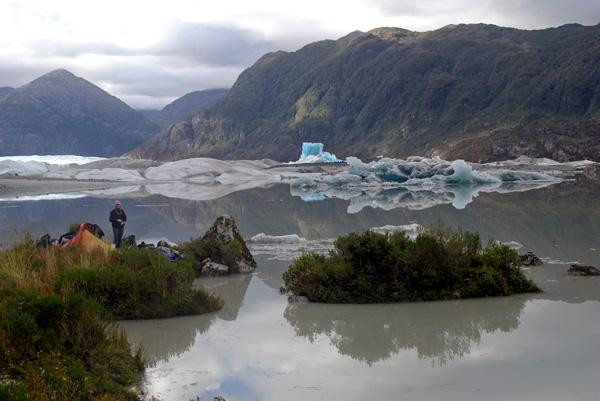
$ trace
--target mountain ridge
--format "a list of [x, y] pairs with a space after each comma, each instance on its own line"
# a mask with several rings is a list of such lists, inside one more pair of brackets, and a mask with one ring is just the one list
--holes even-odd
[[138, 110], [150, 120], [159, 125], [163, 128], [192, 115], [198, 111], [212, 106], [225, 97], [229, 89], [222, 88], [207, 89], [190, 92], [173, 101], [160, 110]]
[[284, 161], [296, 159], [302, 141], [323, 142], [327, 149], [342, 157], [353, 155], [368, 159], [380, 154], [396, 157], [437, 154], [477, 161], [490, 161], [522, 155], [554, 158], [560, 161], [586, 158], [599, 160], [600, 153], [600, 25], [588, 26], [571, 25], [530, 31], [484, 24], [459, 24], [425, 32], [414, 32], [398, 28], [377, 28], [365, 33], [353, 32], [337, 40], [327, 40], [311, 43], [294, 52], [273, 52], [265, 54], [251, 67], [243, 71], [223, 101], [165, 129], [128, 155], [163, 160], [200, 156], [223, 158], [271, 158]]

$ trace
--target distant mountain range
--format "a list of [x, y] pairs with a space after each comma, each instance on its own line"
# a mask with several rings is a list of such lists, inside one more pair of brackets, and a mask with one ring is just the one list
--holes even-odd
[[209, 89], [207, 90], [194, 91], [179, 98], [167, 105], [161, 110], [139, 110], [151, 121], [164, 128], [174, 123], [182, 120], [190, 116], [203, 109], [209, 108], [224, 98], [229, 89]]
[[302, 141], [319, 141], [340, 157], [354, 155], [367, 159], [380, 155], [400, 157], [417, 154], [438, 154], [450, 158], [484, 161], [510, 158], [522, 155], [549, 157], [560, 161], [586, 158], [600, 161], [600, 26], [567, 25], [556, 28], [531, 31], [477, 24], [473, 25], [451, 25], [431, 32], [414, 32], [397, 28], [380, 28], [367, 32], [354, 32], [338, 40], [326, 40], [310, 44], [295, 52], [276, 52], [267, 54], [241, 74], [225, 98], [214, 106], [167, 128], [130, 154], [136, 157], [170, 160], [195, 156], [208, 156], [229, 159], [267, 157], [284, 161], [297, 159]]
[[57, 154], [71, 154], [101, 156], [117, 156], [142, 143], [161, 128], [149, 121], [140, 113], [132, 109], [122, 101], [89, 82], [63, 69], [53, 71], [23, 86], [11, 91], [0, 100], [0, 155]]
[[122, 101], [82, 78], [76, 76], [63, 69], [50, 72], [19, 88], [0, 87], [0, 155], [61, 154], [75, 154], [87, 156], [118, 156], [140, 145], [166, 125], [186, 117], [203, 108], [214, 104], [225, 95], [226, 89], [221, 89], [193, 92], [175, 101], [157, 113], [156, 118], [134, 110]]

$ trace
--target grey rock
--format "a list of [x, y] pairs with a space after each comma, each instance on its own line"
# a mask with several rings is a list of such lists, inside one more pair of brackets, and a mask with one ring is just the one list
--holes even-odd
[[530, 251], [523, 255], [520, 255], [520, 259], [522, 267], [523, 266], [538, 266], [543, 265], [543, 261], [532, 252]]
[[309, 301], [308, 297], [295, 295], [291, 295], [289, 296], [288, 297], [288, 301], [291, 303], [308, 303]]
[[222, 264], [214, 262], [209, 258], [202, 261], [201, 268], [201, 274], [207, 276], [220, 276], [229, 275], [230, 270], [229, 266]]
[[567, 273], [572, 276], [600, 276], [600, 269], [597, 268], [592, 266], [586, 265], [584, 265], [572, 264]]
[[220, 241], [226, 244], [236, 240], [241, 245], [241, 259], [236, 261], [235, 265], [230, 266], [230, 273], [251, 273], [256, 267], [256, 262], [253, 257], [238, 229], [234, 219], [230, 216], [224, 215], [218, 217], [210, 228], [204, 235], [201, 240], [213, 240]]

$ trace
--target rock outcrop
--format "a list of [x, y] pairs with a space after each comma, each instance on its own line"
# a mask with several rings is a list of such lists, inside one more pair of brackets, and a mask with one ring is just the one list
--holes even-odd
[[592, 266], [586, 265], [584, 265], [572, 264], [567, 273], [572, 276], [600, 276], [600, 269], [597, 268]]
[[543, 261], [531, 251], [530, 251], [525, 254], [520, 256], [521, 265], [524, 266], [538, 266], [543, 265]]
[[234, 219], [226, 215], [218, 217], [206, 233], [200, 238], [191, 242], [186, 246], [195, 256], [201, 263], [199, 270], [202, 275], [225, 275], [235, 273], [251, 273], [258, 266], [238, 229]]

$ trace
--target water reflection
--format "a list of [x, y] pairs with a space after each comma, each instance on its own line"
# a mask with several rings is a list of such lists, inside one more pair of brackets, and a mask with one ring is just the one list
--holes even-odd
[[[297, 234], [302, 237], [313, 240], [332, 238], [354, 231], [362, 231], [374, 226], [409, 224], [413, 222], [426, 226], [442, 223], [450, 226], [479, 231], [483, 237], [492, 237], [502, 241], [516, 241], [526, 246], [521, 251], [532, 250], [540, 256], [565, 261], [577, 261], [590, 264], [599, 263], [600, 253], [600, 186], [582, 181], [573, 181], [534, 191], [503, 194], [482, 194], [462, 211], [448, 205], [441, 205], [423, 210], [395, 209], [387, 211], [379, 208], [366, 207], [356, 214], [348, 214], [346, 201], [339, 199], [328, 199], [318, 202], [305, 202], [300, 198], [291, 195], [287, 186], [275, 186], [269, 189], [255, 189], [234, 193], [216, 200], [204, 201], [189, 201], [158, 196], [124, 199], [123, 204], [130, 217], [126, 230], [141, 239], [168, 238], [174, 241], [182, 241], [203, 234], [218, 215], [227, 214], [235, 218], [243, 235], [247, 238], [262, 232], [272, 235]], [[5, 244], [13, 239], [16, 231], [27, 230], [38, 236], [48, 232], [56, 236], [63, 234], [70, 223], [83, 220], [98, 223], [110, 233], [106, 215], [112, 206], [111, 199], [86, 198], [82, 199], [6, 203], [0, 209], [0, 244]]]
[[220, 310], [211, 314], [196, 316], [190, 316], [168, 319], [125, 321], [118, 322], [119, 326], [125, 329], [131, 342], [136, 347], [142, 345], [149, 363], [152, 367], [161, 361], [167, 361], [188, 351], [193, 347], [196, 337], [206, 332], [216, 320], [232, 321], [236, 320], [252, 275], [236, 275], [229, 277], [223, 277], [207, 278], [196, 281], [196, 285], [203, 287], [225, 300], [225, 306]]
[[525, 304], [529, 297], [524, 296], [478, 300], [450, 301], [412, 304], [366, 305], [330, 305], [304, 304], [290, 305], [285, 309], [284, 316], [294, 328], [296, 334], [314, 341], [319, 335], [326, 335], [340, 353], [369, 364], [385, 360], [403, 350], [415, 349], [419, 358], [429, 360], [435, 365], [444, 365], [449, 361], [469, 354], [472, 346], [480, 343], [483, 333], [509, 332], [519, 327], [519, 319]]

